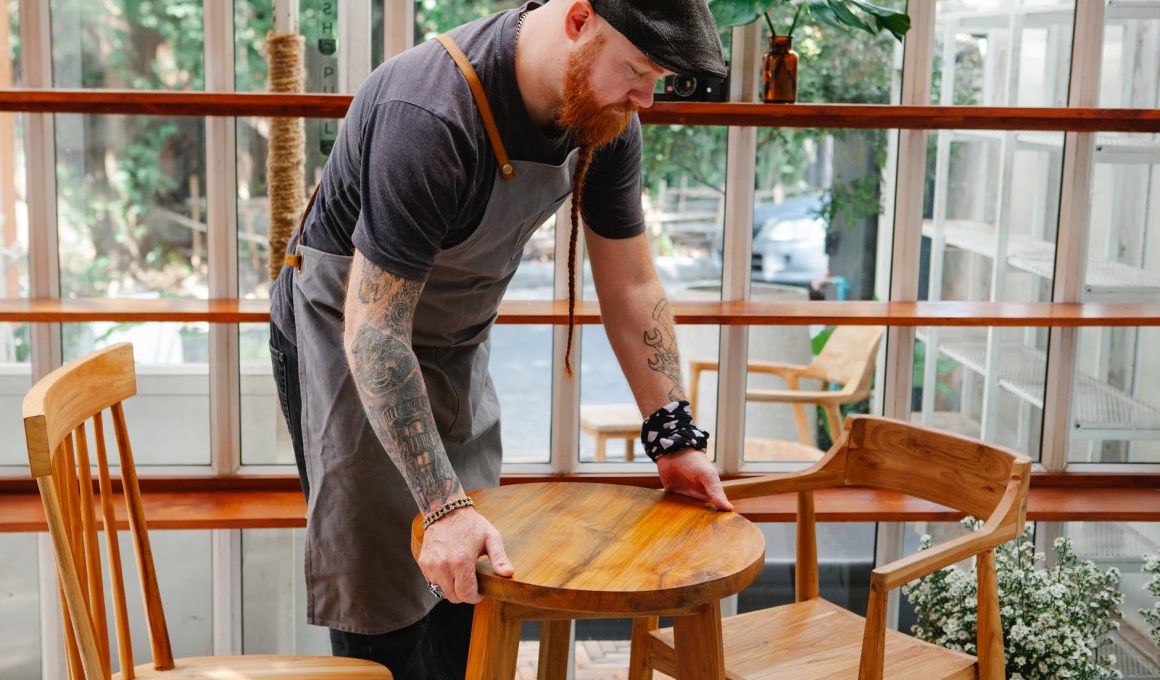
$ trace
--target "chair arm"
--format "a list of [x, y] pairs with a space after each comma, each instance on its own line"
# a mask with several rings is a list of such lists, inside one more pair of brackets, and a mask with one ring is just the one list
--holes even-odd
[[908, 556], [873, 570], [871, 577], [871, 589], [880, 592], [886, 592], [967, 558], [975, 556], [1008, 541], [1015, 539], [1019, 534], [1018, 527], [1013, 522], [1001, 527], [997, 521], [995, 526], [987, 525], [971, 533]]
[[808, 390], [783, 390], [754, 388], [747, 391], [746, 395], [748, 401], [767, 403], [804, 403], [821, 404], [829, 402], [842, 403], [842, 399], [848, 395], [840, 391]]
[[747, 366], [748, 373], [764, 373], [778, 375], [784, 378], [791, 376], [801, 376], [808, 368], [807, 366], [774, 362], [750, 361]]

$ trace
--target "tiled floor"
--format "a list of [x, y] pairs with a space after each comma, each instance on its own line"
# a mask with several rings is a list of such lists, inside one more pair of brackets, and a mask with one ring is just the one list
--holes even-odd
[[[630, 645], [628, 641], [593, 641], [577, 641], [575, 656], [575, 680], [627, 680]], [[520, 643], [516, 680], [536, 680], [536, 673], [538, 658], [538, 641], [526, 641]], [[656, 672], [654, 680], [664, 680], [670, 677]]]

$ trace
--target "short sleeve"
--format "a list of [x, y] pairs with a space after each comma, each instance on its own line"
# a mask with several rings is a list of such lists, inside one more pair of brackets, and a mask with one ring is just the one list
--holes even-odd
[[597, 151], [586, 179], [581, 209], [587, 226], [599, 235], [608, 238], [623, 239], [644, 233], [644, 217], [641, 202], [642, 180], [641, 173], [642, 133], [638, 117], [634, 115], [630, 124], [616, 140]]
[[445, 236], [456, 220], [464, 194], [468, 168], [474, 166], [473, 149], [462, 133], [458, 133], [440, 117], [415, 104], [396, 100], [380, 103], [372, 108], [362, 123], [359, 183], [361, 210], [351, 238], [355, 248], [377, 266], [397, 276], [419, 281], [426, 281]]

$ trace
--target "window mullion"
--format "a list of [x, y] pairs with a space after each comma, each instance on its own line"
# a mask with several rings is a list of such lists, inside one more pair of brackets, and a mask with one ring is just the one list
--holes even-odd
[[[236, 117], [208, 117], [206, 121], [206, 187], [209, 263], [209, 294], [211, 298], [237, 298], [238, 288], [236, 191]], [[216, 474], [233, 474], [240, 466], [240, 364], [238, 342], [238, 326], [234, 324], [210, 324], [209, 377], [212, 465]], [[205, 91], [234, 91], [234, 33], [232, 4], [206, 0], [204, 4], [205, 42], [204, 47]]]

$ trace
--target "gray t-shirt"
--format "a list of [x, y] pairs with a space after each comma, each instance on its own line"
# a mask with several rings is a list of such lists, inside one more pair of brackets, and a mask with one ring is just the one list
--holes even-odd
[[[351, 256], [356, 247], [367, 259], [394, 275], [425, 281], [439, 251], [464, 242], [482, 220], [497, 169], [495, 156], [467, 82], [448, 53], [437, 41], [428, 41], [380, 65], [360, 88], [349, 109], [323, 173], [314, 206], [305, 223], [304, 245], [327, 252]], [[519, 10], [508, 10], [474, 21], [450, 32], [479, 74], [505, 146], [511, 159], [559, 165], [575, 145], [568, 134], [549, 135], [534, 125], [520, 95], [514, 71], [515, 33]], [[586, 181], [583, 214], [587, 226], [607, 238], [626, 238], [643, 233], [640, 162], [642, 142], [639, 120], [635, 117], [622, 136], [596, 153]], [[271, 312], [274, 322], [293, 343], [295, 336], [288, 267], [284, 267], [272, 290]], [[530, 2], [520, 9], [535, 8], [540, 3]], [[290, 252], [297, 241], [297, 233], [290, 241]]]

